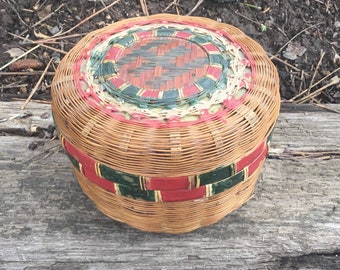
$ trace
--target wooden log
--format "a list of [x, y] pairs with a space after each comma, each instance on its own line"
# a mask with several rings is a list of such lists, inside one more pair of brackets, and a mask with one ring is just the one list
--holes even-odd
[[[182, 235], [171, 235], [146, 233], [109, 219], [98, 211], [94, 205], [82, 192], [70, 168], [69, 162], [57, 140], [20, 136], [0, 136], [0, 269], [221, 269], [340, 269], [340, 178], [339, 161], [340, 141], [340, 123], [338, 114], [322, 110], [302, 109], [294, 111], [282, 112], [273, 135], [272, 148], [252, 199], [246, 204], [226, 217], [216, 224]], [[43, 112], [50, 112], [49, 105], [43, 104], [34, 104], [30, 102], [29, 107], [36, 126], [51, 125], [38, 117]], [[0, 120], [7, 115], [18, 113], [13, 108], [4, 113], [3, 108], [9, 106], [0, 102]], [[36, 150], [30, 150], [26, 147], [33, 141], [38, 142]]]

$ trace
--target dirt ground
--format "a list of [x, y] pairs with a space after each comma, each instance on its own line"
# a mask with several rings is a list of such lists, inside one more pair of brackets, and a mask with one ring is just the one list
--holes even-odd
[[[283, 100], [299, 103], [311, 102], [318, 103], [340, 103], [340, 55], [340, 0], [256, 0], [207, 0], [203, 1], [193, 0], [122, 0], [112, 5], [113, 0], [64, 0], [60, 1], [46, 0], [0, 0], [0, 100], [25, 99], [36, 89], [33, 99], [50, 100], [50, 84], [59, 59], [76, 44], [79, 39], [88, 32], [125, 18], [165, 12], [184, 15], [191, 12], [193, 16], [201, 16], [206, 17], [233, 25], [239, 28], [262, 45], [278, 68], [281, 80], [281, 95]], [[26, 53], [24, 62], [9, 65], [12, 59], [22, 54]], [[56, 59], [49, 68], [39, 83], [41, 75], [52, 57]], [[61, 32], [60, 39], [45, 39]], [[193, 10], [197, 2], [202, 2], [197, 8]]]

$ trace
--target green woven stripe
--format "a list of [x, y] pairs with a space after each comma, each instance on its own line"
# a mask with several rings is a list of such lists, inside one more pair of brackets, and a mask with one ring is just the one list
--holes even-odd
[[116, 71], [113, 63], [111, 62], [104, 62], [106, 63], [102, 63], [94, 73], [94, 77], [105, 76], [111, 77], [118, 72]]
[[231, 62], [227, 59], [223, 59], [225, 58], [221, 55], [219, 54], [210, 54], [209, 57], [210, 63], [211, 65], [215, 65], [223, 67], [229, 67], [230, 63]]
[[140, 199], [148, 201], [156, 201], [155, 191], [145, 191], [138, 189], [133, 189], [128, 187], [122, 186], [117, 186], [116, 184], [116, 187], [118, 187], [120, 195], [122, 196], [131, 198], [136, 199]]
[[130, 85], [127, 87], [123, 90], [122, 89], [122, 94], [126, 95], [134, 99], [136, 98], [137, 94], [140, 90], [141, 89], [133, 85]]
[[176, 31], [177, 33], [177, 29], [172, 29], [165, 27], [159, 27], [161, 28], [157, 29], [156, 36], [164, 37], [168, 37], [173, 35]]
[[[121, 196], [127, 197], [135, 199], [141, 199], [147, 201], [154, 201], [154, 202], [158, 200], [158, 191], [152, 190], [140, 190], [140, 184], [139, 177], [134, 175], [129, 174], [116, 171], [102, 164], [99, 164], [99, 169], [101, 177], [106, 179], [115, 183], [115, 187]], [[230, 166], [219, 168], [212, 172], [207, 173], [200, 175], [200, 186], [206, 186], [208, 189], [209, 185], [211, 189], [211, 195], [215, 195], [226, 190], [231, 188], [239, 183], [244, 180], [245, 175], [243, 170], [232, 176], [234, 169], [233, 165]], [[81, 172], [81, 164], [73, 157], [67, 153], [70, 160], [76, 169]]]
[[106, 54], [106, 52], [93, 52], [91, 55], [89, 60], [92, 67], [95, 67], [94, 71], [95, 70], [96, 70], [99, 65], [101, 65]]
[[179, 94], [178, 89], [170, 89], [172, 90], [164, 91], [163, 94], [162, 101], [169, 107], [175, 107], [176, 105], [176, 103], [175, 103], [179, 96]]
[[205, 173], [198, 176], [200, 180], [200, 186], [201, 186], [213, 183], [218, 182], [224, 179], [228, 178], [234, 174], [234, 165], [229, 165], [229, 166], [217, 168], [216, 170]]
[[196, 34], [194, 36], [190, 38], [191, 41], [199, 44], [203, 44], [207, 42], [208, 41], [210, 41], [206, 38], [209, 36], [205, 36]]
[[216, 81], [212, 79], [207, 77], [204, 77], [200, 79], [196, 82], [197, 87], [206, 93], [213, 92], [216, 88]]
[[124, 38], [120, 38], [116, 40], [116, 43], [123, 46], [123, 47], [127, 47], [135, 41], [135, 37], [133, 35], [130, 35], [126, 36], [122, 37]]
[[[127, 197], [135, 199], [141, 199], [147, 201], [157, 201], [157, 191], [152, 190], [148, 191], [141, 190], [137, 188], [133, 188], [121, 185], [117, 183], [115, 186], [121, 196]], [[211, 195], [215, 195], [231, 188], [239, 183], [243, 181], [245, 176], [244, 171], [242, 171], [238, 173], [227, 179], [225, 179], [217, 183], [215, 183], [207, 185], [207, 189], [210, 185], [211, 189]]]
[[101, 177], [120, 185], [136, 187], [140, 188], [139, 176], [134, 175], [117, 171], [114, 170], [102, 164], [99, 164], [99, 168]]
[[80, 164], [74, 157], [67, 153], [66, 153], [71, 162], [75, 168], [79, 171], [80, 171]]
[[245, 175], [243, 170], [242, 170], [228, 179], [227, 179], [224, 181], [219, 181], [221, 182], [211, 184], [211, 188], [212, 192], [213, 195], [217, 194], [231, 188], [244, 180]]

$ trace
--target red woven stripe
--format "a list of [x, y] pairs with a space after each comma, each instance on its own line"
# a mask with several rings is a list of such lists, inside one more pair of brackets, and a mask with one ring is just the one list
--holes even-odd
[[188, 39], [192, 36], [192, 34], [185, 32], [177, 32], [175, 36], [179, 38]]
[[69, 142], [66, 140], [64, 140], [64, 146], [66, 151], [80, 162], [82, 166], [82, 173], [89, 179], [103, 188], [113, 193], [115, 193], [115, 189], [113, 183], [103, 178], [99, 177], [96, 173], [96, 168], [95, 161], [83, 152], [78, 149]]
[[161, 178], [152, 178], [147, 182], [146, 186], [148, 190], [174, 190], [189, 189], [191, 185], [188, 177], [186, 176], [182, 176], [184, 177]]
[[107, 180], [98, 176], [95, 171], [96, 170], [92, 170], [90, 167], [83, 165], [83, 174], [90, 180], [95, 183], [99, 186], [105, 189], [110, 192], [115, 193], [116, 193], [115, 187], [113, 182]]
[[252, 164], [249, 165], [248, 170], [248, 176], [252, 175], [259, 166], [261, 162], [265, 159], [268, 149], [267, 145], [266, 143], [262, 151], [258, 157], [254, 160]]
[[110, 60], [108, 61], [117, 60], [119, 55], [123, 52], [124, 49], [120, 47], [116, 47], [114, 46], [110, 48], [107, 53], [105, 57], [105, 60]]
[[193, 96], [194, 94], [198, 94], [200, 92], [199, 88], [195, 85], [191, 85], [184, 87], [182, 91], [183, 91], [183, 96], [189, 97], [187, 96]]
[[209, 66], [206, 72], [207, 75], [210, 75], [216, 79], [218, 79], [220, 76], [222, 72], [222, 69], [219, 67], [213, 66]]
[[218, 47], [211, 43], [205, 45], [203, 45], [204, 49], [205, 49], [209, 52], [211, 53], [212, 52], [220, 52], [220, 49], [219, 51]]
[[65, 138], [64, 143], [64, 145], [65, 149], [68, 153], [79, 161], [83, 165], [88, 164], [86, 163], [91, 163], [94, 161], [91, 159], [84, 153], [78, 149], [68, 141]]
[[145, 90], [141, 95], [142, 97], [157, 98], [158, 98], [159, 92], [154, 90]]
[[186, 190], [166, 191], [160, 191], [162, 200], [164, 202], [172, 202], [190, 200], [198, 199], [203, 198], [206, 196], [206, 188], [205, 186], [201, 186], [201, 187], [190, 190]]
[[112, 78], [111, 80], [110, 78], [110, 82], [116, 87], [119, 88], [124, 84], [124, 80], [123, 80], [120, 78]]
[[141, 32], [135, 34], [137, 35], [139, 39], [144, 39], [148, 37], [152, 37], [153, 35], [152, 31], [145, 31]]
[[244, 157], [238, 162], [237, 162], [236, 166], [236, 170], [239, 171], [243, 169], [253, 163], [262, 153], [266, 145], [267, 144], [263, 141], [253, 152], [248, 155]]

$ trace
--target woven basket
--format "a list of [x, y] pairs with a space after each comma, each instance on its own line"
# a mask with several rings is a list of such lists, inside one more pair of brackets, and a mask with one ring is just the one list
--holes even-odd
[[181, 233], [190, 231], [216, 222], [248, 200], [252, 193], [267, 152], [271, 133], [279, 112], [279, 79], [275, 68], [260, 45], [232, 26], [203, 18], [161, 14], [124, 20], [88, 34], [67, 54], [58, 67], [52, 86], [52, 110], [62, 143], [73, 165], [76, 176], [83, 190], [94, 202], [102, 212], [112, 218], [142, 230], [154, 232]]

